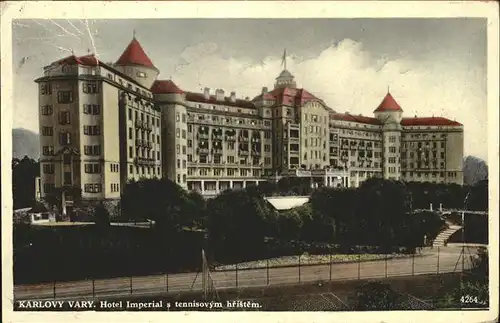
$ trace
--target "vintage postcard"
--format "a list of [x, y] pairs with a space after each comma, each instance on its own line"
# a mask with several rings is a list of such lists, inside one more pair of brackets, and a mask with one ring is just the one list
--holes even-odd
[[498, 319], [498, 4], [483, 2], [157, 2], [7, 2], [2, 5], [2, 211], [3, 322], [158, 322], [187, 320], [297, 322], [486, 322]]

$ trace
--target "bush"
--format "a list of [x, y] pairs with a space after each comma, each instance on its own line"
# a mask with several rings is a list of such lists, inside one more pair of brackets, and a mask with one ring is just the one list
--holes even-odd
[[370, 282], [364, 284], [357, 288], [356, 292], [356, 296], [354, 302], [354, 310], [358, 311], [371, 310], [388, 310], [396, 308], [399, 304], [401, 300], [401, 295], [395, 291], [393, 289], [390, 285], [379, 282]]

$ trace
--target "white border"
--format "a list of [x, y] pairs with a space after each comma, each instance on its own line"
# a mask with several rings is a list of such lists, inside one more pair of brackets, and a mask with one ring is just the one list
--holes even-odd
[[[498, 152], [499, 92], [499, 32], [498, 3], [494, 1], [489, 2], [393, 1], [357, 1], [335, 2], [327, 1], [289, 2], [247, 1], [200, 2], [196, 1], [180, 2], [154, 2], [140, 1], [136, 2], [106, 1], [30, 2], [2, 2], [1, 7], [1, 113], [2, 149], [1, 158], [2, 184], [2, 297], [4, 322], [69, 322], [73, 321], [88, 322], [106, 322], [110, 321], [131, 322], [145, 321], [150, 322], [180, 321], [249, 322], [256, 320], [270, 322], [372, 322], [376, 321], [393, 322], [473, 322], [495, 321], [498, 316], [498, 225]], [[490, 311], [452, 311], [412, 312], [404, 311], [355, 313], [351, 312], [324, 313], [320, 312], [246, 313], [236, 313], [168, 312], [164, 313], [152, 312], [138, 313], [116, 312], [112, 313], [80, 312], [53, 313], [35, 312], [12, 312], [12, 216], [11, 170], [12, 146], [12, 97], [13, 84], [12, 61], [12, 19], [42, 19], [44, 18], [61, 19], [178, 18], [370, 18], [419, 17], [423, 18], [450, 17], [483, 17], [488, 19], [488, 157], [490, 192], [490, 254]]]

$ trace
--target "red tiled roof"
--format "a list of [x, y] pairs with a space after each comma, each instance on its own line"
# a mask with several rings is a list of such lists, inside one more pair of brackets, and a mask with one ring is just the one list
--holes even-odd
[[262, 94], [261, 94], [257, 96], [253, 99], [252, 100], [252, 101], [256, 101], [261, 99], [268, 100], [275, 100], [275, 98], [271, 93], [267, 92]]
[[403, 111], [402, 109], [389, 92], [386, 95], [378, 107], [373, 111], [376, 112], [395, 111]]
[[147, 67], [156, 69], [152, 62], [146, 54], [139, 42], [134, 38], [133, 39], [124, 51], [118, 60], [117, 59], [116, 65], [139, 65]]
[[181, 94], [185, 92], [179, 88], [172, 80], [156, 80], [153, 84], [151, 88], [151, 91], [156, 94], [163, 94], [172, 93]]
[[442, 117], [416, 117], [412, 118], [403, 118], [401, 122], [402, 126], [461, 126], [462, 124], [458, 122], [450, 120], [446, 118]]
[[255, 101], [263, 98], [267, 100], [275, 100], [279, 104], [287, 104], [302, 105], [309, 101], [316, 100], [323, 101], [304, 89], [300, 89], [290, 88], [284, 87], [286, 88], [277, 88], [267, 93], [256, 96], [252, 101]]
[[372, 117], [368, 117], [359, 115], [358, 116], [346, 113], [342, 114], [343, 113], [330, 113], [330, 119], [333, 120], [345, 121], [361, 123], [366, 124], [376, 125], [380, 125], [380, 123], [378, 119]]
[[60, 60], [55, 62], [54, 64], [58, 64], [60, 65], [67, 64], [71, 65], [75, 64], [82, 65], [91, 66], [95, 66], [99, 65], [99, 61], [95, 56], [94, 54], [89, 54], [91, 55], [87, 55], [78, 57], [74, 55], [69, 56]]
[[254, 104], [250, 101], [240, 99], [236, 99], [235, 102], [231, 101], [229, 97], [224, 97], [224, 100], [217, 100], [215, 95], [210, 95], [208, 99], [206, 99], [203, 93], [186, 92], [186, 101], [205, 103], [221, 104], [229, 106], [239, 107], [246, 108], [251, 108], [251, 109], [255, 108]]

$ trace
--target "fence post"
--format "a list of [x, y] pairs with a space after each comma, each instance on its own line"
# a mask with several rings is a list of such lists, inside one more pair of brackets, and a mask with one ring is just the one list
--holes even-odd
[[437, 274], [441, 273], [440, 272], [440, 248], [438, 245], [437, 260]]
[[361, 262], [361, 254], [358, 254], [358, 279], [359, 281], [361, 277], [360, 276], [361, 267], [360, 269]]
[[412, 255], [412, 276], [414, 275], [414, 271], [415, 257], [415, 251]]
[[388, 271], [387, 264], [388, 266], [387, 260], [388, 262], [388, 256], [386, 252], [385, 257], [385, 276], [387, 279], [388, 275]]
[[266, 259], [267, 279], [267, 285], [269, 285], [269, 259]]
[[330, 250], [330, 257], [329, 255], [330, 261], [329, 275], [329, 279], [331, 282], [332, 278], [332, 255]]
[[168, 293], [169, 290], [169, 285], [168, 274], [167, 272], [165, 277], [166, 283], [166, 289]]
[[301, 281], [301, 255], [299, 255], [299, 259], [298, 266], [299, 273], [298, 280], [300, 284]]
[[95, 297], [95, 280], [93, 277], [92, 282], [92, 295], [94, 299]]
[[53, 286], [53, 298], [56, 299], [56, 282], [54, 279]]
[[238, 287], [238, 265], [236, 262], [235, 269], [236, 269], [235, 271], [236, 287]]
[[130, 276], [130, 294], [134, 293], [133, 292], [132, 281], [132, 276]]

